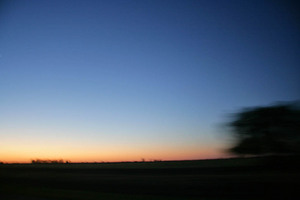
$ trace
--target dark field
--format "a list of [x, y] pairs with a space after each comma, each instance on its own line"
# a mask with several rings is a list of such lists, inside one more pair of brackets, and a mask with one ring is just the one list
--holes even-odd
[[186, 199], [214, 200], [247, 199], [294, 199], [299, 197], [300, 184], [300, 172], [299, 157], [286, 156], [284, 157], [249, 158], [210, 160], [188, 161], [141, 162], [119, 163], [85, 163], [63, 164], [0, 164], [0, 199], [7, 199], [41, 200], [72, 199], [85, 200], [94, 199], [128, 199], [132, 200], [167, 199], [173, 200]]

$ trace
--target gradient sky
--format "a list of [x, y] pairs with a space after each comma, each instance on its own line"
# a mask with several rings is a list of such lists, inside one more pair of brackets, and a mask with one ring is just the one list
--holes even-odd
[[0, 161], [9, 162], [28, 162], [32, 159], [68, 159], [74, 162], [85, 161], [112, 161], [161, 159], [165, 160], [184, 159], [218, 158], [225, 156], [222, 150], [228, 145], [228, 141], [219, 125], [228, 120], [227, 115], [236, 112], [243, 107], [266, 105], [279, 101], [291, 101], [300, 99], [299, 40], [299, 8], [291, 1], [233, 1], [151, 0], [89, 1], [85, 0], [79, 1], [53, 0], [49, 1], [31, 0], [2, 1], [0, 5]]

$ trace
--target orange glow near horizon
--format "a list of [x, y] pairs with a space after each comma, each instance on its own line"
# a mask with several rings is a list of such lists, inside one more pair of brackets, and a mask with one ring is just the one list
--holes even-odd
[[[0, 162], [9, 163], [29, 163], [33, 160], [37, 159], [50, 160], [57, 160], [61, 159], [73, 162], [110, 162], [133, 161], [139, 161], [143, 160], [147, 161], [156, 160], [190, 160], [205, 159], [222, 158], [226, 157], [221, 144], [212, 142], [200, 143], [196, 139], [184, 141], [174, 139], [162, 140], [148, 140], [136, 138], [107, 138], [103, 137], [99, 139], [84, 138], [68, 137], [59, 132], [40, 132], [32, 130], [26, 131], [22, 131], [22, 134], [16, 134], [17, 131], [4, 131], [7, 133], [7, 137], [3, 137], [0, 143]], [[14, 138], [10, 136], [14, 134]]]
[[55, 147], [54, 149], [50, 148], [44, 148], [36, 149], [38, 148], [17, 149], [13, 150], [8, 148], [5, 153], [0, 153], [1, 159], [0, 161], [6, 163], [30, 163], [34, 159], [42, 159], [57, 160], [59, 159], [68, 160], [72, 162], [110, 162], [133, 161], [140, 161], [143, 159], [147, 161], [156, 160], [189, 160], [204, 159], [223, 158], [225, 155], [221, 152], [216, 150], [210, 149], [184, 149], [186, 150], [178, 149], [165, 149], [154, 147], [150, 149], [140, 149], [128, 148], [116, 149], [110, 148], [100, 149], [93, 148], [79, 149], [67, 147], [63, 148], [64, 147], [59, 148]]

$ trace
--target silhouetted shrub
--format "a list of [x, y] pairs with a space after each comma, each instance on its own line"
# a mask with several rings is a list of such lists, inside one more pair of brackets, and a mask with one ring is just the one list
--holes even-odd
[[234, 120], [229, 124], [233, 129], [233, 133], [237, 142], [230, 150], [230, 152], [241, 155], [246, 155], [285, 154], [300, 154], [300, 109], [294, 104], [283, 104], [285, 105], [280, 105], [265, 107], [260, 107], [248, 109], [236, 114]]
[[65, 161], [61, 159], [57, 160], [49, 160], [35, 159], [37, 160], [32, 160], [31, 163], [34, 164], [51, 164], [49, 163], [54, 164], [59, 164], [66, 163], [70, 163], [70, 161]]

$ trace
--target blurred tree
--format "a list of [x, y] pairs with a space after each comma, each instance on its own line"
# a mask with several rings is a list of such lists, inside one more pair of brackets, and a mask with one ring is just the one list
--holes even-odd
[[229, 151], [233, 153], [243, 155], [252, 155], [275, 154], [300, 154], [300, 108], [294, 104], [283, 104], [285, 105], [280, 105], [265, 107], [258, 107], [250, 109], [247, 109], [235, 115], [235, 119], [229, 124], [233, 129], [233, 134], [237, 141], [235, 145]]

